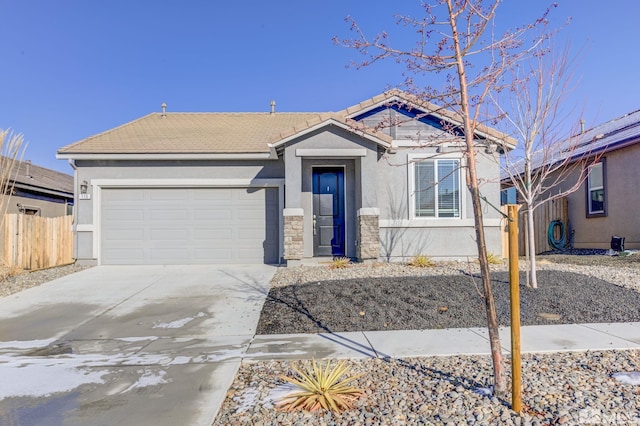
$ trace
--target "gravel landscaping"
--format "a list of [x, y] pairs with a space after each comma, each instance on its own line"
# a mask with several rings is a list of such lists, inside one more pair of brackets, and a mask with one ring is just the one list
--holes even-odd
[[74, 264], [32, 271], [26, 271], [13, 268], [11, 269], [0, 266], [0, 297], [4, 297], [42, 284], [88, 268], [91, 266], [82, 266]]
[[[279, 334], [385, 330], [431, 329], [486, 326], [486, 319], [480, 279], [475, 266], [462, 263], [449, 262], [430, 268], [418, 268], [397, 264], [382, 264], [375, 266], [358, 265], [339, 270], [332, 270], [327, 267], [299, 267], [280, 270], [274, 279], [257, 328], [257, 334]], [[634, 268], [617, 266], [556, 264], [547, 261], [541, 263], [538, 273], [539, 289], [532, 289], [521, 285], [521, 324], [526, 325], [608, 322], [640, 322], [640, 271]], [[492, 279], [495, 299], [500, 325], [509, 325], [510, 306], [508, 274], [503, 266], [493, 266]], [[526, 283], [526, 273], [521, 272], [520, 283]]]
[[[532, 425], [578, 424], [593, 425], [640, 425], [640, 350], [614, 350], [522, 355], [523, 413], [514, 413], [509, 402], [491, 395], [492, 369], [489, 356], [468, 356], [349, 360], [350, 374], [365, 373], [353, 383], [364, 391], [355, 408], [338, 415], [327, 412], [283, 412], [274, 407], [275, 400], [291, 390], [279, 375], [293, 376], [292, 366], [309, 363], [302, 361], [245, 362], [241, 366], [213, 425]], [[283, 333], [407, 329], [485, 326], [483, 301], [478, 290], [477, 264], [450, 262], [431, 268], [413, 268], [398, 264], [359, 265], [335, 271], [326, 266], [285, 268], [276, 273], [258, 325], [258, 333]], [[617, 257], [558, 254], [539, 257], [539, 290], [521, 287], [522, 322], [526, 325], [583, 322], [640, 321], [640, 256]], [[500, 322], [508, 323], [508, 289], [506, 265], [492, 265], [492, 274]]]

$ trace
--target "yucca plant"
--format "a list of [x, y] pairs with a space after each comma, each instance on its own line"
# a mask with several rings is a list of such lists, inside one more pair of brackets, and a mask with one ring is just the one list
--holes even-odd
[[503, 261], [501, 257], [501, 256], [495, 254], [490, 252], [488, 252], [487, 255], [487, 260], [489, 264], [501, 264]]
[[428, 257], [425, 255], [420, 254], [414, 257], [408, 261], [408, 265], [411, 266], [424, 268], [425, 267], [432, 267], [435, 265], [433, 261]]
[[337, 414], [349, 409], [353, 408], [353, 404], [362, 393], [362, 390], [348, 385], [362, 375], [362, 373], [356, 374], [341, 381], [339, 379], [349, 371], [344, 360], [339, 362], [333, 369], [329, 359], [324, 367], [313, 359], [311, 369], [307, 370], [292, 367], [300, 378], [293, 378], [286, 376], [280, 376], [286, 381], [302, 389], [284, 396], [276, 403], [277, 407], [286, 411], [292, 411], [298, 409], [312, 412], [321, 409], [329, 410]]
[[334, 257], [332, 261], [330, 267], [333, 269], [343, 269], [349, 266], [351, 262], [350, 258], [346, 257]]

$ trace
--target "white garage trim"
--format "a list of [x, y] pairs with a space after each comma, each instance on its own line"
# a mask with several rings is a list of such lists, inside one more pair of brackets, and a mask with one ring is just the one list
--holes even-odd
[[[91, 181], [93, 197], [93, 222], [91, 226], [93, 233], [93, 254], [99, 265], [102, 264], [101, 244], [102, 240], [101, 232], [102, 190], [106, 188], [176, 188], [184, 187], [200, 188], [278, 188], [278, 197], [279, 211], [282, 212], [284, 208], [284, 179], [276, 178], [272, 179], [95, 179]], [[283, 258], [283, 216], [279, 214], [279, 228], [278, 259]], [[87, 232], [89, 227], [85, 225], [82, 230]]]

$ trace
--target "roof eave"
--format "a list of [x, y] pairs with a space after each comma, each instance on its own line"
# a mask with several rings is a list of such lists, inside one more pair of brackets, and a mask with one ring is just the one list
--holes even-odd
[[86, 160], [269, 160], [274, 159], [271, 152], [257, 153], [71, 153], [59, 152], [55, 154], [57, 159]]
[[42, 193], [45, 194], [58, 196], [66, 198], [73, 198], [74, 194], [73, 191], [67, 191], [51, 189], [46, 188], [39, 186], [26, 184], [21, 182], [15, 182], [13, 186], [16, 188], [29, 191]]

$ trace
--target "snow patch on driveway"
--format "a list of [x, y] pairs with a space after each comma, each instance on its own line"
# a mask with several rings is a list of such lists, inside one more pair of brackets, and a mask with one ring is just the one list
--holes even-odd
[[[122, 367], [136, 365], [145, 365], [170, 366], [175, 362], [174, 357], [163, 355], [148, 355], [128, 354], [107, 355], [97, 354], [75, 355], [71, 354], [51, 357], [8, 355], [0, 355], [0, 400], [10, 397], [30, 396], [41, 397], [61, 392], [68, 392], [86, 384], [105, 384], [104, 376], [114, 373], [113, 367]], [[138, 370], [142, 375], [138, 381], [127, 390], [163, 383], [167, 383], [164, 370], [154, 375], [144, 370]], [[183, 363], [184, 359], [179, 359], [178, 364]]]
[[153, 328], [161, 328], [170, 329], [181, 328], [190, 322], [197, 318], [200, 318], [206, 316], [206, 313], [200, 312], [194, 317], [189, 317], [167, 323], [158, 323], [153, 325]]
[[167, 372], [161, 370], [156, 373], [147, 369], [143, 370], [138, 370], [138, 373], [143, 373], [137, 381], [124, 391], [125, 392], [138, 388], [142, 388], [152, 386], [161, 385], [159, 384], [169, 383], [170, 381], [165, 378]]
[[82, 360], [70, 360], [60, 363], [50, 359], [30, 357], [26, 359], [0, 357], [0, 375], [3, 379], [0, 383], [0, 400], [10, 397], [28, 396], [41, 397], [50, 395], [54, 393], [70, 391], [84, 384], [97, 383], [104, 383], [103, 376], [108, 374], [109, 370], [91, 370], [82, 366]]

